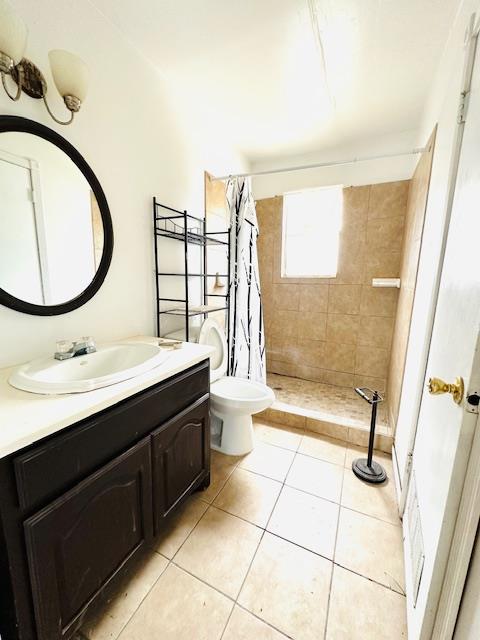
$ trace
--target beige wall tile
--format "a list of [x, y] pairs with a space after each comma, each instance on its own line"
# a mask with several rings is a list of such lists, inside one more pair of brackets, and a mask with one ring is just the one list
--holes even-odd
[[328, 313], [351, 314], [358, 314], [360, 307], [360, 300], [362, 287], [357, 285], [329, 285], [329, 294]]
[[348, 216], [354, 217], [360, 222], [365, 223], [368, 211], [371, 187], [369, 184], [364, 186], [350, 187], [343, 189], [343, 197], [344, 221], [351, 221]]
[[271, 324], [271, 330], [272, 336], [280, 338], [296, 338], [298, 335], [298, 324], [299, 314], [294, 311], [276, 310], [273, 316]]
[[298, 288], [299, 294], [299, 310], [303, 311], [326, 312], [328, 307], [328, 284], [301, 284], [299, 285], [293, 285]]
[[396, 278], [400, 277], [401, 256], [402, 255], [400, 251], [386, 251], [378, 250], [371, 252], [367, 252], [365, 261], [364, 280], [365, 284], [372, 285], [372, 278]]
[[324, 369], [319, 368], [317, 367], [300, 364], [296, 364], [296, 372], [295, 376], [305, 380], [309, 380], [317, 382], [324, 382]]
[[385, 398], [386, 394], [386, 379], [355, 374], [353, 387], [367, 387], [380, 392]]
[[308, 431], [325, 435], [344, 441], [347, 441], [348, 437], [348, 427], [343, 425], [307, 417], [305, 426]]
[[364, 275], [366, 259], [366, 238], [365, 233], [352, 235], [350, 231], [341, 235], [340, 240], [340, 247], [338, 261], [337, 276], [328, 280], [332, 284], [361, 284], [364, 279]]
[[326, 338], [328, 342], [338, 342], [346, 344], [356, 344], [359, 325], [360, 317], [355, 315], [333, 314], [329, 314], [327, 320], [327, 331]]
[[355, 368], [355, 345], [330, 342], [327, 342], [325, 349], [325, 367], [330, 370], [335, 371], [353, 373]]
[[278, 336], [276, 335], [266, 342], [270, 357], [274, 361], [279, 362], [296, 363], [298, 356], [298, 347], [296, 338], [285, 336]]
[[427, 146], [427, 151], [422, 154], [418, 163], [413, 177], [411, 181], [406, 218], [406, 230], [402, 263], [401, 268], [401, 287], [397, 315], [392, 343], [392, 352], [388, 380], [388, 388], [390, 419], [393, 428], [395, 429], [398, 416], [399, 407], [410, 325], [421, 244], [432, 162], [436, 131], [434, 130]]
[[[354, 427], [350, 427], [348, 431], [348, 442], [354, 445], [366, 448], [369, 442], [369, 430]], [[374, 448], [391, 454], [393, 442], [393, 437], [375, 433]], [[347, 505], [350, 509], [355, 507]], [[373, 512], [371, 515], [375, 515]]]
[[365, 316], [373, 316], [394, 317], [398, 298], [398, 290], [391, 288], [376, 288], [369, 286], [363, 286], [361, 296], [360, 315]]
[[410, 180], [401, 181], [377, 184], [371, 186], [368, 216], [369, 220], [404, 216], [406, 210]]
[[283, 426], [299, 428], [304, 428], [305, 424], [305, 416], [302, 415], [298, 415], [294, 413], [286, 412], [282, 412], [282, 424]]
[[281, 362], [273, 360], [271, 360], [267, 366], [269, 372], [287, 376], [296, 376], [296, 371], [297, 365], [294, 363]]
[[324, 341], [326, 337], [326, 330], [327, 314], [323, 313], [307, 312], [303, 312], [298, 314], [297, 322], [298, 326], [298, 331], [297, 336], [299, 340], [311, 340]]
[[395, 322], [394, 318], [374, 316], [361, 316], [357, 343], [362, 346], [369, 345], [390, 349], [392, 339], [394, 323]]
[[303, 366], [310, 366], [319, 368], [324, 366], [325, 350], [325, 342], [314, 340], [307, 340], [299, 339], [296, 350], [296, 358], [297, 362], [301, 362]]
[[392, 251], [400, 251], [402, 247], [403, 234], [405, 219], [402, 215], [402, 217], [388, 218], [377, 220], [373, 220], [369, 219], [367, 226], [367, 251], [385, 250]]
[[291, 284], [273, 284], [273, 298], [275, 307], [280, 310], [298, 310], [299, 304], [299, 290], [297, 285]]
[[389, 352], [387, 349], [378, 348], [370, 346], [357, 346], [355, 361], [355, 373], [369, 376], [386, 378], [388, 372]]
[[335, 386], [348, 387], [352, 387], [354, 377], [352, 373], [349, 373], [338, 371], [325, 370], [323, 373], [322, 380], [325, 384], [330, 384]]

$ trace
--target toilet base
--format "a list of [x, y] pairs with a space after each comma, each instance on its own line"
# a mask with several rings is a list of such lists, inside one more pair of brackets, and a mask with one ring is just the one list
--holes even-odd
[[245, 455], [253, 450], [254, 444], [253, 424], [251, 415], [239, 415], [235, 416], [216, 413], [214, 414], [222, 420], [223, 424], [221, 442], [220, 446], [212, 444], [213, 449], [225, 454], [236, 456]]

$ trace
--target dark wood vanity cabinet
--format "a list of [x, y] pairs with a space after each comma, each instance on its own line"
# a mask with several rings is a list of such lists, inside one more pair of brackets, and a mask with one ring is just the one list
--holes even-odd
[[169, 421], [152, 434], [153, 486], [155, 533], [160, 532], [165, 519], [186, 494], [190, 493], [192, 487], [202, 482], [208, 486], [210, 479], [210, 439], [208, 398], [203, 398], [180, 414]]
[[71, 638], [81, 625], [86, 615], [112, 593], [117, 580], [161, 531], [169, 515], [194, 490], [208, 486], [210, 477], [209, 382], [208, 362], [203, 362], [49, 438], [0, 461], [0, 640], [54, 640]]

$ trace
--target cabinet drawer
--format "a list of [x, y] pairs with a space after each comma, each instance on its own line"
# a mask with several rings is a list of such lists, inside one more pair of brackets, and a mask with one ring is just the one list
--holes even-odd
[[210, 468], [210, 436], [209, 405], [208, 394], [180, 414], [160, 427], [152, 436], [153, 492], [155, 533], [159, 534], [164, 519], [181, 499], [194, 488], [209, 478]]
[[163, 382], [121, 402], [92, 417], [78, 423], [14, 459], [14, 464], [19, 502], [23, 510], [37, 508], [59, 495], [155, 429], [159, 424], [176, 414], [207, 392], [209, 388], [209, 371], [208, 360], [169, 380]]
[[146, 438], [128, 451], [98, 471], [24, 523], [28, 559], [37, 627], [38, 640], [54, 640], [71, 637], [83, 611], [95, 598], [106, 584], [142, 549], [152, 536], [151, 452], [150, 439]]

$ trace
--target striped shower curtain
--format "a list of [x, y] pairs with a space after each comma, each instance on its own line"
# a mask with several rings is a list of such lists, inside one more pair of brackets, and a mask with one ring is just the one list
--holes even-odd
[[231, 261], [230, 294], [230, 375], [266, 383], [265, 343], [261, 291], [257, 252], [257, 244], [258, 228], [255, 205], [249, 178], [231, 178], [227, 184], [227, 200], [230, 212], [231, 228]]

